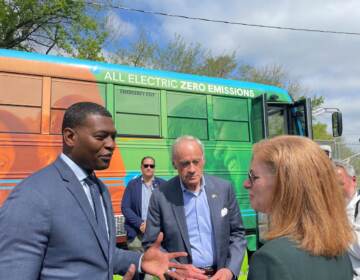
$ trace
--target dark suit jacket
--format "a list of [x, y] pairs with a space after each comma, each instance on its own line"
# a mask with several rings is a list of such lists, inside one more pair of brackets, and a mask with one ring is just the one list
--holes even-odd
[[332, 258], [328, 258], [319, 256], [312, 256], [307, 252], [296, 247], [294, 242], [291, 241], [287, 238], [280, 238], [269, 241], [255, 253], [253, 255], [250, 263], [250, 267], [248, 276], [248, 280], [353, 280], [351, 263], [347, 255], [340, 256]]
[[[143, 221], [141, 217], [142, 217], [142, 181], [141, 176], [136, 178], [129, 181], [124, 194], [121, 205], [122, 214], [124, 215], [125, 219], [125, 229], [127, 233], [127, 237], [129, 241], [133, 240], [137, 235], [141, 233], [139, 228]], [[154, 179], [154, 188], [156, 188], [162, 184], [166, 182], [166, 181], [160, 178], [156, 177]]]
[[[218, 269], [225, 267], [230, 269], [236, 277], [239, 273], [240, 269], [246, 247], [245, 233], [239, 209], [232, 186], [229, 182], [216, 177], [205, 175], [206, 191], [210, 212], [211, 220], [214, 231], [215, 240], [216, 262]], [[178, 259], [182, 263], [192, 263], [191, 250], [184, 211], [184, 202], [179, 177], [177, 176], [172, 179], [153, 192], [150, 202], [148, 213], [147, 225], [143, 241], [144, 247], [148, 247], [155, 241], [157, 236], [160, 231], [164, 233], [164, 239], [162, 245], [164, 249], [170, 252], [179, 251], [186, 251], [189, 256]]]
[[73, 172], [64, 161], [58, 158], [54, 163], [29, 177], [19, 184], [12, 192], [0, 211], [0, 279], [18, 280], [22, 279], [31, 280], [87, 280], [91, 279], [102, 280], [112, 280], [113, 271], [123, 274], [131, 263], [139, 264], [139, 254], [116, 249], [115, 244], [115, 223], [109, 194], [106, 187], [102, 184], [102, 193], [109, 227], [110, 241], [108, 245], [102, 241], [92, 209], [81, 184]]

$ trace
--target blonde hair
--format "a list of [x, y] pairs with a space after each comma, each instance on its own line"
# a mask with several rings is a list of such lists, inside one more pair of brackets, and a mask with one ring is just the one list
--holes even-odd
[[275, 176], [275, 186], [271, 202], [269, 231], [266, 236], [267, 240], [286, 236], [295, 241], [299, 247], [309, 252], [313, 255], [330, 256], [337, 256], [345, 252], [353, 239], [353, 234], [345, 210], [345, 201], [333, 165], [327, 156], [316, 143], [306, 137], [292, 136], [280, 136], [257, 143], [254, 147], [254, 157], [266, 164]]

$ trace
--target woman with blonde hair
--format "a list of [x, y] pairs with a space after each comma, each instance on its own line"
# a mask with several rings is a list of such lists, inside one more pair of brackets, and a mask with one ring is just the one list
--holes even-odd
[[253, 255], [250, 265], [248, 280], [307, 280], [311, 279], [322, 280], [352, 280], [352, 267], [346, 252], [353, 238], [352, 231], [345, 212], [345, 203], [334, 168], [330, 160], [317, 144], [309, 139], [297, 136], [280, 136], [268, 140], [264, 140], [254, 145], [254, 151], [248, 178], [244, 183], [244, 187], [248, 189], [251, 203], [254, 210], [268, 214], [269, 220], [269, 230], [266, 235], [267, 242]]

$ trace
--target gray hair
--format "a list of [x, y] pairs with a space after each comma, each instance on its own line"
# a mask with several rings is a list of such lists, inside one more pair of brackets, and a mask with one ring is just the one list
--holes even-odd
[[348, 175], [352, 177], [356, 176], [356, 173], [354, 167], [349, 163], [339, 160], [333, 160], [333, 162], [336, 167], [340, 167], [344, 169]]
[[172, 146], [172, 160], [176, 159], [175, 158], [176, 149], [179, 144], [184, 141], [193, 141], [197, 143], [200, 147], [203, 155], [203, 157], [205, 157], [204, 146], [202, 142], [197, 138], [193, 136], [189, 135], [184, 135], [179, 137], [174, 141], [174, 142]]

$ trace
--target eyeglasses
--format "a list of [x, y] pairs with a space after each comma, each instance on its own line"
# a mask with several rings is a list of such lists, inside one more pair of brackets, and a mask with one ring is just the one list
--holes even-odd
[[260, 177], [253, 174], [253, 170], [251, 168], [248, 172], [248, 178], [251, 184], [253, 184], [256, 180], [260, 178]]
[[151, 168], [151, 169], [155, 168], [155, 164], [143, 164], [143, 167], [146, 168]]

